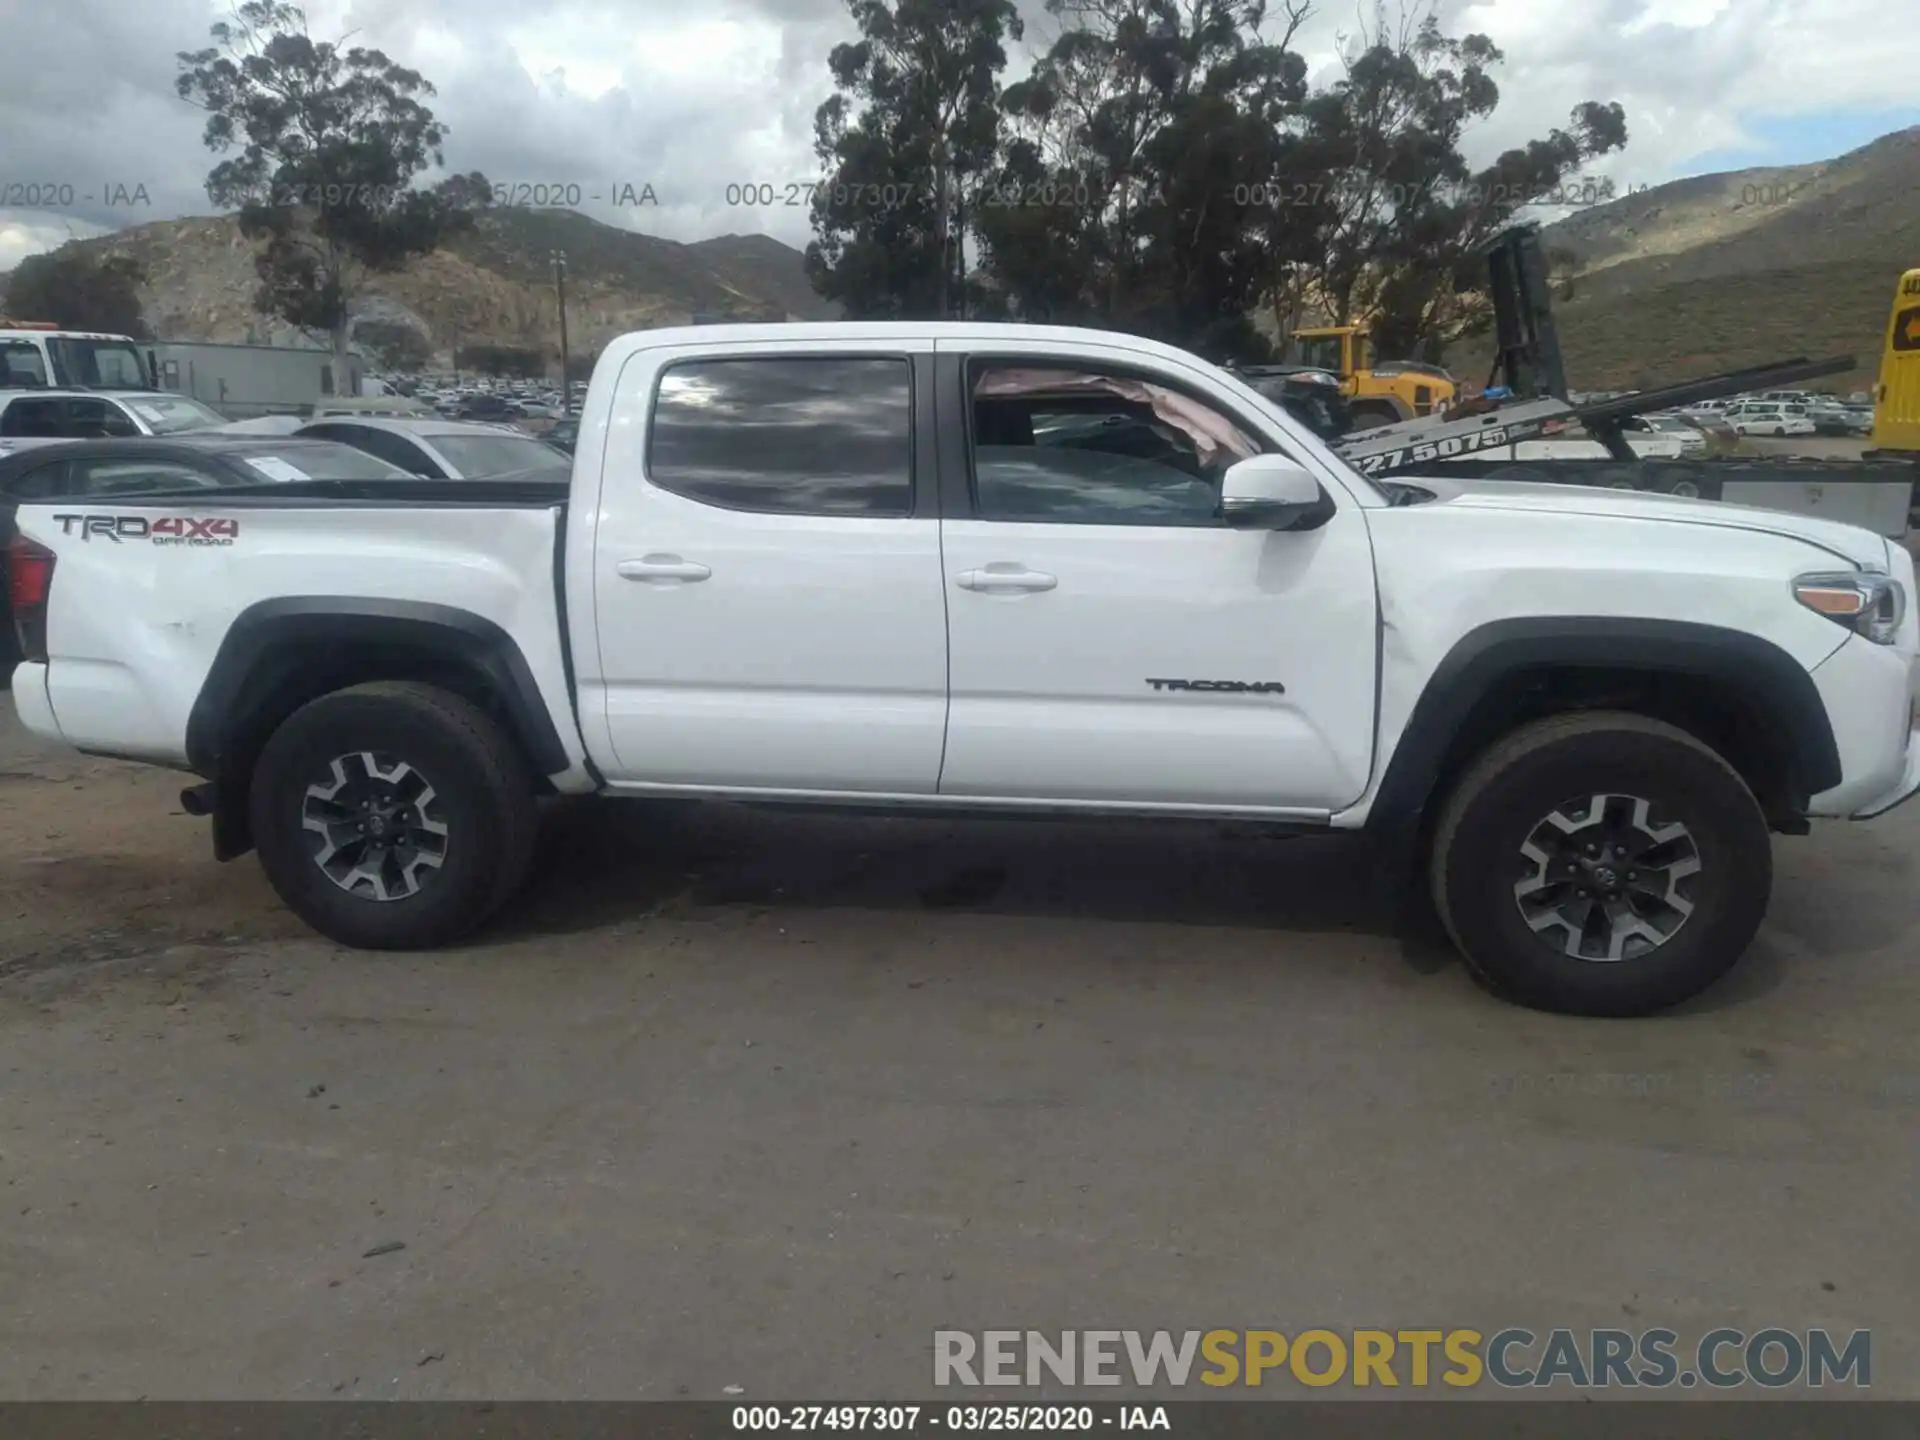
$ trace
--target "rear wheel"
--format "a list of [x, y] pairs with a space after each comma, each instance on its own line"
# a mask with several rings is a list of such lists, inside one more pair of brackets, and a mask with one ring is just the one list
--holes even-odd
[[1648, 1014], [1687, 999], [1724, 974], [1747, 949], [1764, 915], [1771, 884], [1771, 843], [1765, 816], [1741, 777], [1714, 751], [1674, 726], [1633, 714], [1592, 712], [1557, 717], [1523, 727], [1492, 746], [1465, 773], [1442, 809], [1430, 858], [1430, 882], [1438, 913], [1473, 974], [1492, 991], [1527, 1006], [1573, 1014], [1619, 1016]]
[[314, 929], [340, 943], [368, 949], [417, 949], [450, 943], [478, 926], [516, 891], [530, 867], [537, 827], [532, 775], [499, 725], [469, 702], [436, 687], [406, 681], [358, 685], [317, 699], [287, 719], [267, 742], [256, 765], [251, 790], [251, 825], [264, 870], [283, 901]]
[[1350, 411], [1350, 432], [1369, 430], [1399, 423], [1406, 418], [1393, 406], [1380, 402], [1362, 402], [1352, 405]]

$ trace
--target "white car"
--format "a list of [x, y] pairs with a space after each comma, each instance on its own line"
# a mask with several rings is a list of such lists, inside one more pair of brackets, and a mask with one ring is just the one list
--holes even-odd
[[1438, 478], [1368, 482], [1274, 401], [1195, 355], [1124, 333], [1024, 325], [925, 322], [706, 326], [634, 332], [606, 345], [588, 387], [570, 490], [415, 481], [283, 484], [241, 498], [144, 496], [19, 506], [12, 598], [28, 658], [13, 674], [14, 705], [29, 730], [91, 752], [198, 772], [181, 808], [210, 817], [217, 858], [254, 850], [284, 903], [335, 943], [379, 949], [449, 945], [488, 920], [530, 873], [542, 794], [690, 797], [910, 814], [1233, 819], [1302, 834], [1365, 832], [1384, 897], [1427, 896], [1474, 975], [1500, 996], [1584, 1014], [1645, 1014], [1696, 994], [1737, 963], [1766, 912], [1776, 834], [1805, 834], [1813, 817], [1868, 819], [1920, 792], [1912, 681], [1920, 650], [1913, 557], [1877, 534], [1827, 520], [1621, 490]]
[[513, 427], [446, 419], [390, 419], [359, 416], [316, 420], [301, 427], [296, 434], [353, 445], [420, 477], [442, 479], [479, 479], [548, 471], [562, 479], [571, 463], [570, 456]]
[[308, 417], [296, 414], [271, 414], [228, 423], [218, 427], [219, 432], [240, 435], [289, 436], [311, 421]]
[[1781, 436], [1813, 435], [1816, 428], [1814, 422], [1804, 414], [1793, 414], [1784, 406], [1750, 406], [1727, 412], [1726, 417], [1740, 435]]
[[1630, 446], [1638, 454], [1651, 459], [1653, 448], [1648, 442], [1659, 441], [1670, 442], [1676, 455], [1682, 458], [1692, 458], [1704, 455], [1708, 448], [1706, 435], [1696, 426], [1675, 415], [1632, 416], [1621, 425]]
[[42, 390], [44, 389], [0, 389], [0, 438], [40, 438], [63, 439], [116, 438], [140, 435], [173, 435], [227, 426], [227, 417], [194, 399], [162, 391]]

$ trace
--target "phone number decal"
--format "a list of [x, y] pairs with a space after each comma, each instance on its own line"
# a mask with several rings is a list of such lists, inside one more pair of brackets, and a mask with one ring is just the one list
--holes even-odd
[[1506, 428], [1495, 428], [1433, 442], [1427, 442], [1403, 447], [1351, 462], [1363, 475], [1383, 474], [1407, 465], [1447, 459], [1477, 451], [1504, 446], [1513, 442]]

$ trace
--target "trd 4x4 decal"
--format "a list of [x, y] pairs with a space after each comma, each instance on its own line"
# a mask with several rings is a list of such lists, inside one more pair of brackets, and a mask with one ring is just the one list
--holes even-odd
[[100, 536], [117, 544], [129, 540], [148, 540], [157, 545], [232, 546], [237, 538], [238, 521], [230, 518], [206, 518], [183, 516], [165, 516], [151, 521], [141, 516], [57, 514], [53, 517], [66, 535], [78, 532], [86, 542]]

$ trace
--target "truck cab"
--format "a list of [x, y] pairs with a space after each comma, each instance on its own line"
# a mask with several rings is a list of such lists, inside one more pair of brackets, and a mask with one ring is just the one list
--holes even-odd
[[0, 319], [0, 388], [35, 387], [143, 390], [155, 388], [138, 343], [125, 335], [65, 330], [51, 323]]

